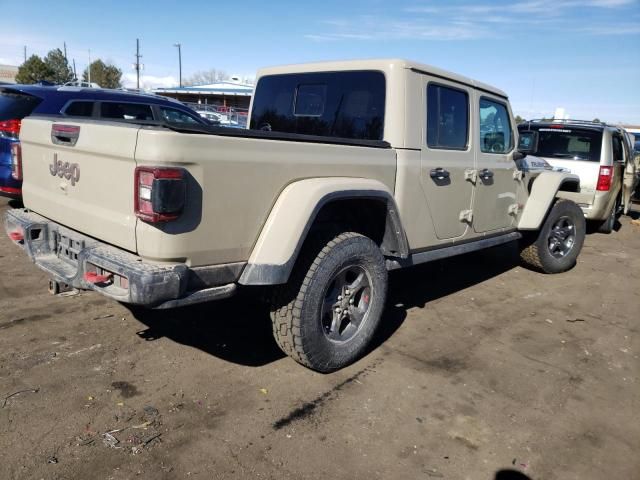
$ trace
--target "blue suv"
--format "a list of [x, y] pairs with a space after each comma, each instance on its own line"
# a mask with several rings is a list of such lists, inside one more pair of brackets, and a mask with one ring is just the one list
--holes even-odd
[[11, 85], [0, 85], [0, 195], [17, 199], [21, 198], [21, 174], [19, 133], [22, 119], [31, 114], [54, 115], [71, 118], [77, 117], [101, 119], [112, 121], [134, 122], [146, 121], [188, 126], [212, 125], [195, 112], [176, 100], [153, 95], [106, 89], [87, 88], [72, 86]]

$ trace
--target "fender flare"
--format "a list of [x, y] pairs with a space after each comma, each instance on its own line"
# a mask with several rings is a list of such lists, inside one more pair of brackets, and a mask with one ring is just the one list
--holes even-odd
[[518, 225], [519, 230], [538, 230], [546, 218], [547, 213], [552, 205], [556, 197], [562, 196], [559, 191], [563, 185], [572, 184], [572, 185], [579, 184], [579, 177], [574, 174], [559, 172], [546, 171], [541, 173], [534, 179], [531, 190], [525, 206], [519, 220]]
[[386, 203], [386, 216], [385, 231], [381, 249], [384, 255], [407, 258], [409, 251], [408, 242], [400, 221], [397, 206], [389, 188], [377, 180], [341, 177], [303, 179], [290, 184], [279, 195], [259, 235], [238, 283], [245, 285], [270, 285], [286, 283], [308, 233], [322, 207], [333, 201], [347, 199], [373, 199]]

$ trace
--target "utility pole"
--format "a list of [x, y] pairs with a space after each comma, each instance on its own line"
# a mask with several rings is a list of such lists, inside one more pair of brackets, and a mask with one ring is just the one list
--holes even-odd
[[27, 47], [25, 44], [24, 49], [24, 62], [26, 62], [27, 58]]
[[91, 83], [91, 62], [90, 49], [88, 50], [89, 54], [89, 62], [87, 70], [88, 70], [88, 81], [90, 85]]
[[140, 87], [140, 59], [143, 55], [140, 55], [139, 43], [139, 39], [136, 39], [136, 61], [134, 65], [135, 71], [136, 69], [137, 81], [137, 88], [139, 91]]
[[181, 45], [180, 43], [177, 43], [173, 45], [175, 46], [173, 47], [177, 47], [178, 51], [179, 61], [179, 87], [182, 88], [182, 76], [181, 57]]
[[63, 41], [64, 51], [64, 56], [66, 61], [68, 62], [67, 53], [66, 40], [64, 43]]
[[73, 68], [74, 80], [77, 80], [77, 76], [76, 69], [75, 59], [72, 60], [73, 64]]

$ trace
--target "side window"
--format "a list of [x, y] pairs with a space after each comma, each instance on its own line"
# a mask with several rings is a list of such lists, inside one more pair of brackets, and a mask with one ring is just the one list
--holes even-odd
[[171, 123], [178, 123], [194, 125], [195, 124], [201, 124], [195, 118], [182, 111], [172, 108], [162, 107], [160, 108], [161, 116], [161, 120]]
[[616, 135], [613, 135], [612, 140], [613, 156], [613, 160], [617, 161], [621, 161], [624, 160], [622, 142], [620, 136]]
[[101, 105], [101, 117], [103, 118], [127, 120], [153, 120], [151, 108], [149, 105], [133, 103], [120, 102], [103, 102]]
[[68, 116], [87, 117], [92, 117], [94, 102], [88, 101], [74, 101], [67, 106], [63, 113]]
[[427, 89], [427, 144], [430, 148], [449, 149], [466, 149], [468, 142], [469, 120], [469, 105], [468, 94], [463, 91], [435, 84], [428, 84]]
[[503, 154], [509, 152], [512, 148], [513, 137], [508, 110], [505, 105], [485, 98], [480, 98], [480, 143], [481, 151], [485, 153], [499, 153]]

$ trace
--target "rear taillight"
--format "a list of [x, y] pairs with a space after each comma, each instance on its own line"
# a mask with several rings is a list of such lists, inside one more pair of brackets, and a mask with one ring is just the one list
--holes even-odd
[[152, 223], [172, 221], [178, 218], [182, 212], [185, 204], [186, 192], [186, 182], [183, 169], [177, 168], [167, 168], [137, 167], [135, 171], [134, 198], [136, 216], [144, 221]]
[[611, 187], [613, 172], [613, 168], [608, 166], [600, 166], [599, 173], [596, 190], [599, 191], [608, 191]]
[[0, 121], [0, 137], [18, 138], [20, 131], [21, 124], [21, 120], [17, 119], [10, 119], [8, 120]]
[[21, 145], [18, 141], [11, 144], [11, 175], [13, 179], [18, 180], [22, 180], [22, 164]]

